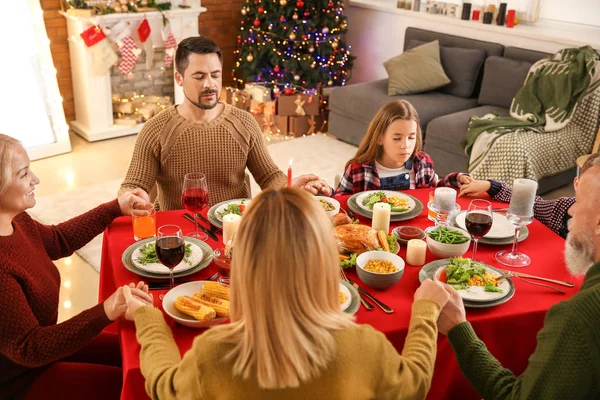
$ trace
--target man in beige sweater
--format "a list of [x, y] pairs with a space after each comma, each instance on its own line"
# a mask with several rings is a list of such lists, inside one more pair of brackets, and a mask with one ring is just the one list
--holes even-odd
[[[157, 202], [161, 210], [182, 209], [181, 198], [184, 175], [193, 172], [203, 172], [206, 176], [210, 197], [210, 205], [236, 198], [246, 198], [250, 196], [250, 189], [244, 172], [248, 168], [262, 189], [283, 187], [287, 182], [286, 176], [274, 163], [266, 147], [259, 126], [250, 113], [220, 102], [219, 98], [222, 87], [222, 72], [223, 62], [221, 50], [215, 42], [205, 37], [190, 37], [179, 43], [175, 58], [175, 77], [177, 84], [183, 88], [184, 100], [182, 104], [170, 107], [155, 116], [145, 124], [138, 136], [129, 170], [120, 188], [119, 193], [142, 187], [147, 193], [157, 184], [158, 193]], [[315, 175], [310, 174], [296, 177], [291, 186], [302, 187], [314, 194], [321, 192], [325, 195], [330, 195], [330, 187]]]

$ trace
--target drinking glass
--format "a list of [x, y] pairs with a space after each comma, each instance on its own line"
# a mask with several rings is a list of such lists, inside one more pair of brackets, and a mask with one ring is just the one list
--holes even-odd
[[495, 257], [497, 261], [505, 265], [513, 267], [524, 267], [530, 265], [531, 261], [530, 257], [524, 253], [517, 251], [519, 234], [522, 227], [532, 222], [533, 218], [533, 207], [537, 186], [537, 182], [527, 179], [515, 179], [513, 186], [513, 191], [507, 215], [508, 220], [515, 226], [515, 232], [512, 249], [511, 251], [505, 250], [496, 253]]
[[136, 241], [156, 236], [156, 214], [154, 209], [151, 209], [149, 215], [142, 216], [132, 215], [132, 219], [134, 238]]
[[194, 232], [188, 234], [186, 235], [205, 241], [209, 238], [207, 234], [198, 232], [198, 225], [199, 223], [196, 214], [202, 211], [207, 205], [209, 201], [209, 194], [205, 175], [201, 173], [187, 173], [184, 178], [182, 197], [182, 203], [185, 209], [191, 212], [194, 217]]
[[475, 262], [478, 243], [478, 240], [489, 232], [492, 226], [493, 221], [492, 206], [490, 202], [485, 200], [472, 200], [470, 203], [466, 214], [465, 223], [467, 230], [470, 234], [474, 242], [472, 260]]
[[179, 226], [175, 225], [164, 225], [159, 228], [155, 245], [157, 257], [161, 264], [168, 268], [170, 272], [170, 289], [173, 289], [174, 285], [174, 280], [173, 269], [183, 261], [185, 254], [185, 243], [182, 232]]

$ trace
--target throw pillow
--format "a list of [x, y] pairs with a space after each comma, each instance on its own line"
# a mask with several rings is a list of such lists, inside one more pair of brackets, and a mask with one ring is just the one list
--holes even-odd
[[439, 41], [434, 41], [417, 47], [404, 52], [397, 56], [384, 62], [389, 78], [388, 87], [388, 96], [410, 94], [423, 92], [441, 87], [450, 83], [450, 79], [446, 75], [440, 61], [440, 56]]
[[[443, 87], [439, 91], [448, 94], [465, 98], [471, 97], [475, 88], [479, 74], [486, 57], [485, 51], [478, 49], [462, 48], [458, 47], [440, 46], [440, 58], [441, 64], [446, 74], [452, 82], [448, 85]], [[408, 49], [414, 48], [427, 42], [416, 40], [411, 40], [408, 46]]]
[[478, 105], [489, 105], [510, 108], [513, 98], [524, 83], [532, 63], [525, 61], [520, 61], [502, 57], [493, 56], [488, 58], [485, 63], [483, 80], [478, 100]]

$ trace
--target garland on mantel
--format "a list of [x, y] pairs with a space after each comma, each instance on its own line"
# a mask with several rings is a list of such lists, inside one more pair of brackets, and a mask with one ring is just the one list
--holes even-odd
[[[157, 0], [63, 0], [63, 5], [65, 10], [73, 9], [88, 10], [93, 11], [98, 14], [103, 15], [118, 13], [129, 13], [146, 12], [153, 8], [159, 11], [164, 11], [169, 10], [173, 7], [170, 1], [166, 1], [157, 2]], [[179, 8], [190, 8], [190, 6], [184, 5], [179, 5]]]

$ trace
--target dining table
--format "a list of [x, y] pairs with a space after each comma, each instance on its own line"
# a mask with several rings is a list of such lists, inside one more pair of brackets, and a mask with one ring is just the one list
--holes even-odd
[[[574, 288], [562, 287], [563, 293], [514, 279], [515, 294], [508, 302], [489, 308], [468, 308], [465, 314], [478, 336], [504, 367], [519, 375], [527, 368], [529, 358], [535, 350], [537, 332], [543, 327], [544, 317], [551, 306], [568, 299], [579, 291], [583, 278], [571, 276], [566, 267], [563, 255], [565, 240], [535, 219], [528, 227], [530, 235], [517, 247], [531, 257], [531, 265], [513, 271], [575, 283]], [[397, 284], [387, 290], [375, 290], [363, 284], [353, 268], [345, 271], [347, 275], [382, 302], [391, 307], [395, 311], [389, 315], [377, 307], [369, 312], [362, 305], [354, 316], [358, 324], [369, 324], [385, 335], [398, 351], [402, 352], [409, 325], [414, 294], [420, 285], [419, 272], [422, 267], [406, 264], [404, 274]], [[104, 232], [99, 287], [99, 301], [104, 300], [120, 286], [146, 279], [125, 268], [121, 258], [124, 252], [134, 241], [131, 217], [119, 217]], [[481, 399], [461, 373], [452, 348], [446, 337], [440, 334], [437, 343], [437, 353], [432, 383], [427, 399]], [[123, 387], [121, 399], [148, 399], [140, 369], [140, 346], [137, 342], [134, 323], [121, 317], [117, 323], [122, 355]], [[405, 192], [423, 202], [423, 211], [417, 216], [407, 221], [391, 221], [390, 230], [403, 224], [424, 229], [434, 224], [427, 217], [427, 203], [431, 189], [416, 189]], [[165, 318], [182, 355], [190, 348], [195, 337], [206, 331], [182, 326], [165, 314]], [[184, 232], [193, 231], [193, 224], [184, 217], [185, 210], [159, 212], [156, 215], [156, 225], [178, 224]], [[511, 245], [492, 245], [480, 243], [477, 252], [477, 260], [493, 267], [512, 269], [496, 262], [494, 256], [497, 251], [511, 247]], [[205, 268], [191, 275], [176, 279], [176, 284], [184, 282], [209, 279], [217, 270], [212, 262]], [[153, 290], [155, 306], [162, 310], [159, 295], [167, 290]], [[350, 196], [337, 196], [342, 212], [347, 209], [347, 201]], [[470, 199], [459, 197], [457, 202], [463, 210], [467, 209]], [[211, 248], [223, 247], [223, 244], [209, 238], [206, 242]], [[355, 214], [356, 218], [363, 224], [370, 225], [371, 219]], [[438, 259], [428, 250], [426, 257], [427, 263]], [[406, 247], [401, 245], [399, 255], [406, 260]], [[500, 208], [507, 205], [490, 200], [493, 207]], [[219, 231], [217, 235], [220, 241], [223, 234]], [[469, 257], [472, 253], [470, 248], [465, 257]], [[208, 210], [202, 212], [205, 218]]]

